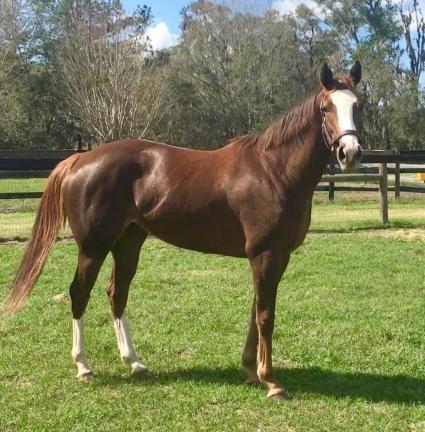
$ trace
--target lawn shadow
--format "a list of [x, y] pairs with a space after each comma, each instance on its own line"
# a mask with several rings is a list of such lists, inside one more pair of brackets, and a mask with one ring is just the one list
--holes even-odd
[[[277, 368], [275, 372], [290, 394], [299, 393], [312, 393], [320, 395], [333, 397], [338, 399], [349, 398], [358, 398], [373, 402], [382, 402], [416, 404], [425, 404], [425, 380], [404, 375], [383, 375], [367, 373], [351, 373], [335, 372], [318, 368], [299, 368], [283, 369]], [[101, 374], [96, 376], [95, 380], [97, 384], [108, 386], [120, 386], [124, 384], [137, 385], [160, 385], [181, 382], [193, 382], [223, 384], [239, 386], [243, 385], [244, 377], [242, 370], [234, 367], [224, 368], [209, 368], [193, 367], [195, 368], [179, 369], [162, 373], [152, 373], [149, 377], [141, 378], [128, 376]]]
[[337, 227], [313, 228], [309, 229], [309, 233], [318, 234], [348, 234], [362, 232], [387, 230], [388, 229], [412, 229], [425, 228], [425, 223], [421, 222], [411, 222], [403, 220], [395, 220], [385, 224], [381, 222], [375, 222], [367, 223], [363, 225], [351, 227]]

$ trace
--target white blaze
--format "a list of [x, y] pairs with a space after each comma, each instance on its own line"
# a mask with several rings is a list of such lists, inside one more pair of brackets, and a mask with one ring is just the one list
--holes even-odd
[[338, 123], [340, 130], [356, 130], [353, 115], [353, 105], [357, 102], [357, 98], [352, 91], [348, 90], [337, 90], [331, 94], [331, 99], [337, 110]]
[[[349, 130], [357, 130], [354, 120], [353, 111], [354, 104], [357, 102], [357, 97], [352, 91], [345, 89], [347, 90], [337, 90], [331, 94], [331, 99], [336, 108], [337, 112], [338, 124], [340, 131]], [[360, 148], [359, 142], [357, 136], [353, 135], [345, 135], [340, 139], [340, 143], [344, 145], [344, 151], [351, 161], [355, 154], [356, 155]]]

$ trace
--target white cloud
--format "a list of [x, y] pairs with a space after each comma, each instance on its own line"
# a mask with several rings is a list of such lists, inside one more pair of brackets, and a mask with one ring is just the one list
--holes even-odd
[[172, 33], [165, 22], [162, 21], [155, 25], [148, 28], [146, 33], [150, 40], [153, 50], [158, 50], [162, 49], [167, 48], [176, 44], [177, 42], [178, 35]]
[[312, 10], [319, 16], [321, 15], [321, 11], [318, 5], [315, 1], [311, 0], [278, 0], [273, 2], [271, 8], [279, 12], [280, 15], [285, 15], [294, 13], [297, 7], [303, 4]]

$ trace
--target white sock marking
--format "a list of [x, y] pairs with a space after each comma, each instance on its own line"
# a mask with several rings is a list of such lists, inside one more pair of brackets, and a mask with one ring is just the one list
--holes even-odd
[[140, 363], [136, 353], [133, 346], [130, 332], [129, 323], [127, 317], [125, 313], [119, 318], [114, 318], [114, 326], [116, 334], [118, 347], [122, 360], [126, 363], [131, 364], [133, 373], [141, 373], [146, 371], [147, 369], [144, 365]]
[[79, 319], [73, 319], [72, 323], [73, 329], [73, 337], [72, 356], [77, 366], [77, 377], [82, 377], [88, 375], [92, 373], [89, 367], [84, 347], [84, 333], [83, 318]]

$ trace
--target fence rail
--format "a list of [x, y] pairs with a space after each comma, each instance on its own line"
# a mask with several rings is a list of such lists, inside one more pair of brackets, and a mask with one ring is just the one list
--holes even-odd
[[[367, 151], [363, 152], [362, 164], [379, 164], [379, 166], [364, 166], [360, 169], [360, 173], [352, 174], [342, 174], [338, 172], [338, 167], [335, 161], [332, 161], [316, 190], [321, 191], [328, 191], [330, 200], [334, 200], [336, 191], [360, 191], [367, 192], [376, 191], [380, 192], [381, 218], [383, 223], [388, 223], [388, 191], [394, 191], [395, 197], [399, 198], [401, 192], [425, 193], [425, 187], [420, 187], [401, 185], [400, 174], [409, 173], [425, 173], [425, 166], [400, 166], [402, 165], [425, 165], [425, 151]], [[46, 178], [54, 167], [61, 161], [76, 153], [76, 150], [34, 150], [12, 151], [0, 151], [0, 179]], [[41, 198], [42, 192], [2, 192], [0, 196], [0, 200], [7, 199]], [[372, 182], [377, 183], [378, 187], [362, 186], [338, 186], [334, 183], [352, 183], [359, 182], [365, 183]], [[394, 187], [388, 185], [388, 174], [395, 175]], [[394, 167], [388, 167], [388, 164], [394, 164]]]
[[[366, 179], [368, 174], [375, 174], [379, 172], [380, 167], [372, 166], [365, 166], [365, 164], [377, 164], [386, 166], [386, 173], [394, 176], [394, 186], [387, 187], [388, 191], [394, 191], [396, 199], [400, 198], [401, 192], [418, 193], [425, 193], [425, 187], [410, 185], [401, 185], [401, 180], [400, 175], [410, 173], [425, 173], [425, 166], [417, 166], [421, 164], [425, 165], [425, 151], [421, 150], [402, 150], [398, 152], [394, 151], [385, 151], [376, 150], [372, 151], [363, 151], [362, 166], [358, 171], [366, 176], [362, 178], [355, 181], [367, 181]], [[365, 192], [379, 189], [362, 186], [354, 187], [352, 186], [336, 187], [334, 179], [330, 179], [326, 190], [329, 190], [329, 199], [334, 201], [335, 195], [335, 191], [350, 191]], [[338, 175], [338, 167], [335, 160], [331, 160], [328, 169], [328, 173]], [[319, 185], [319, 190], [325, 190], [323, 185]], [[395, 167], [389, 167], [390, 162]], [[414, 166], [402, 166], [400, 165], [416, 165]]]

